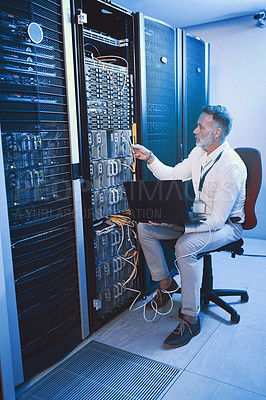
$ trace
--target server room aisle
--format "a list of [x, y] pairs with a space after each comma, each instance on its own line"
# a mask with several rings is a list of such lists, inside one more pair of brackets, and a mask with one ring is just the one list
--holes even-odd
[[[169, 350], [164, 349], [162, 344], [165, 338], [177, 326], [177, 312], [180, 305], [180, 295], [174, 295], [174, 308], [171, 313], [165, 316], [157, 316], [154, 322], [148, 323], [143, 318], [143, 314], [141, 309], [134, 312], [126, 311], [94, 334], [78, 348], [80, 348], [92, 340], [112, 346], [180, 369], [181, 373], [169, 391], [165, 394], [164, 399], [171, 400], [179, 399], [186, 400], [210, 400], [214, 399], [222, 400], [226, 399], [235, 400], [258, 400], [266, 397], [266, 361], [265, 357], [266, 349], [266, 315], [265, 304], [266, 258], [261, 257], [243, 256], [232, 259], [228, 253], [214, 254], [213, 260], [214, 268], [214, 287], [219, 288], [235, 288], [248, 289], [250, 298], [248, 303], [241, 303], [232, 297], [232, 302], [241, 316], [240, 324], [232, 325], [228, 314], [214, 305], [204, 306], [200, 315], [202, 327], [201, 333], [191, 340], [189, 344], [181, 348]], [[266, 255], [265, 240], [245, 239], [245, 253], [251, 255]], [[36, 382], [36, 378], [19, 388], [19, 392], [26, 391], [32, 383]], [[152, 318], [153, 314], [147, 314], [147, 318]]]

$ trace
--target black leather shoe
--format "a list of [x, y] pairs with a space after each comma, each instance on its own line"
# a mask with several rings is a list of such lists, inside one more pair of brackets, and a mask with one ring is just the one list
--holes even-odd
[[200, 320], [198, 316], [197, 322], [194, 324], [192, 324], [184, 320], [182, 320], [173, 332], [166, 338], [164, 342], [164, 346], [167, 348], [171, 348], [180, 347], [185, 345], [189, 343], [189, 342], [192, 338], [200, 333]]
[[170, 300], [170, 296], [171, 296], [180, 288], [177, 284], [174, 279], [173, 279], [170, 286], [166, 289], [162, 289], [159, 287], [157, 288], [157, 292], [153, 299], [149, 302], [146, 305], [146, 309], [149, 310], [154, 310], [163, 308], [168, 302]]

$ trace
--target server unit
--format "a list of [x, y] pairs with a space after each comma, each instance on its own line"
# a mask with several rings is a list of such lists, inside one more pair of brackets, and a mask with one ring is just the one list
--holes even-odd
[[[0, 99], [1, 105], [0, 120], [5, 184], [6, 188], [1, 187], [1, 193], [7, 192], [6, 200], [8, 211], [6, 238], [9, 238], [9, 224], [12, 255], [10, 260], [7, 253], [4, 262], [5, 272], [9, 279], [7, 297], [12, 300], [12, 285], [15, 287], [16, 300], [9, 318], [15, 322], [18, 317], [19, 335], [15, 323], [10, 328], [13, 350], [13, 366], [15, 370], [15, 384], [21, 383], [23, 375], [18, 369], [22, 364], [24, 378], [28, 378], [52, 364], [77, 345], [84, 336], [86, 321], [82, 321], [80, 272], [78, 265], [77, 228], [75, 224], [76, 212], [74, 201], [69, 122], [67, 103], [66, 59], [64, 49], [64, 42], [62, 13], [68, 2], [57, 0], [27, 0], [23, 2], [16, 0], [7, 1], [3, 0], [1, 4], [0, 17], [1, 22], [0, 33]], [[6, 216], [1, 198], [2, 222]], [[10, 281], [10, 270], [13, 264], [13, 284]]]
[[83, 189], [84, 227], [86, 234], [88, 268], [89, 302], [91, 329], [95, 330], [123, 309], [129, 306], [129, 302], [135, 294], [131, 289], [136, 287], [134, 259], [137, 255], [137, 245], [134, 224], [130, 219], [123, 182], [135, 179], [135, 167], [131, 145], [133, 139], [132, 135], [135, 119], [135, 97], [133, 14], [103, 1], [75, 1], [75, 20], [81, 22], [76, 25], [76, 36], [77, 40], [76, 59], [77, 63], [80, 116], [80, 142], [82, 158], [81, 168], [84, 181]]

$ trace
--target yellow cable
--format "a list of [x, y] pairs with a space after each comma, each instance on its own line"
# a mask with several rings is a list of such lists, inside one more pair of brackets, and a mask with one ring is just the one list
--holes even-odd
[[111, 80], [113, 85], [117, 91], [118, 93], [119, 91], [119, 90], [116, 86], [108, 69], [106, 65], [100, 60], [105, 59], [110, 59], [111, 57], [119, 59], [121, 59], [126, 62], [126, 71], [124, 80], [122, 88], [120, 92], [122, 93], [124, 89], [126, 82], [126, 80], [128, 73], [129, 66], [127, 61], [125, 58], [118, 56], [111, 55], [107, 56], [95, 57], [95, 61], [96, 60], [102, 64], [107, 71], [108, 74]]
[[[133, 234], [136, 240], [137, 244], [137, 250], [134, 250], [133, 254], [129, 256], [128, 257], [129, 252], [133, 249], [129, 249], [125, 254], [125, 257], [123, 257], [126, 261], [130, 259], [131, 258], [133, 258], [133, 263], [134, 267], [128, 279], [124, 282], [123, 283], [124, 287], [132, 278], [134, 280], [137, 276], [137, 266], [139, 254], [139, 248], [140, 250], [139, 242], [137, 238], [137, 236], [133, 229], [130, 230]], [[135, 227], [135, 223], [130, 217], [130, 210], [128, 210], [124, 213], [129, 215], [112, 215], [108, 218], [111, 222], [116, 224], [122, 227], [123, 226], [130, 226], [128, 227], [133, 228]]]
[[127, 144], [129, 148], [131, 153], [131, 157], [134, 158], [135, 158], [134, 152], [133, 152], [132, 148], [132, 144], [128, 141], [124, 135], [121, 135], [121, 136], [123, 139]]
[[125, 142], [126, 142], [129, 147], [131, 153], [132, 161], [133, 159], [131, 166], [132, 164], [132, 168], [131, 170], [134, 175], [136, 171], [136, 160], [135, 153], [134, 155], [132, 144], [124, 137], [126, 136], [121, 135], [121, 136]]
[[131, 171], [133, 174], [135, 171], [134, 166], [133, 166], [130, 164], [121, 163], [122, 166], [124, 166], [128, 167]]

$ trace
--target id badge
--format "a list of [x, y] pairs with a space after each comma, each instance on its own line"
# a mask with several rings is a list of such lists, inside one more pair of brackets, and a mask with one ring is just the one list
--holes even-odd
[[193, 213], [198, 214], [205, 214], [206, 212], [206, 205], [203, 201], [199, 200], [195, 200], [193, 204]]

